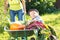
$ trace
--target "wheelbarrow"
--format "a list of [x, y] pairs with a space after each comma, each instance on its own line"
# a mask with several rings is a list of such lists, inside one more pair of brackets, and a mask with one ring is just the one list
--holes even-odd
[[[23, 38], [19, 40], [28, 40], [27, 37], [32, 35], [35, 34], [36, 36], [36, 40], [38, 40], [38, 30], [36, 29], [30, 29], [18, 30], [9, 30], [9, 28], [8, 27], [4, 27], [4, 30], [9, 33], [11, 37], [10, 36], [9, 40], [15, 39], [13, 40], [18, 40], [18, 36], [19, 37]], [[22, 35], [21, 36], [21, 34], [22, 34]], [[12, 38], [13, 37], [15, 38]]]

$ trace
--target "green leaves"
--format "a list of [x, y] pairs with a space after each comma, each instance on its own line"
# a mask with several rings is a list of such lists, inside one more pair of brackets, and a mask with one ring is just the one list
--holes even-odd
[[51, 13], [52, 12], [56, 10], [54, 6], [54, 4], [55, 0], [36, 0], [38, 1], [34, 0], [31, 2], [26, 2], [27, 4], [26, 3], [27, 7], [27, 11], [30, 9], [38, 9], [40, 13], [41, 14], [47, 12]]

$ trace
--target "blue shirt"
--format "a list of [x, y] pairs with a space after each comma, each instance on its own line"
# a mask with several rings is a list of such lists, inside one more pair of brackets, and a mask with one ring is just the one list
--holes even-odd
[[44, 22], [41, 18], [40, 16], [37, 16], [31, 20], [36, 20], [40, 22], [44, 23]]

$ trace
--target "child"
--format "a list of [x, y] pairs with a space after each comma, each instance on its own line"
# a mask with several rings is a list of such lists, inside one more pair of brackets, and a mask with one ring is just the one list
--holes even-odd
[[30, 9], [28, 12], [30, 16], [32, 19], [31, 21], [38, 21], [44, 23], [44, 22], [41, 18], [39, 14], [39, 11], [36, 9]]
[[45, 27], [44, 22], [39, 15], [39, 11], [36, 9], [30, 9], [28, 12], [30, 16], [32, 19], [31, 21], [28, 21], [28, 28], [33, 28], [31, 29], [35, 28], [40, 28], [38, 27], [36, 26], [40, 26], [42, 27], [39, 27], [44, 29]]

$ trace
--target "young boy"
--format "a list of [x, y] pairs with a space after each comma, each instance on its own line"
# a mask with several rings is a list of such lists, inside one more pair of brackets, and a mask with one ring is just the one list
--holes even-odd
[[32, 20], [30, 20], [30, 22], [37, 21], [44, 23], [44, 22], [41, 18], [39, 14], [39, 11], [36, 9], [30, 9], [28, 12]]
[[[28, 12], [30, 16], [32, 19], [33, 20], [28, 21], [28, 28], [31, 28], [35, 26], [42, 26], [42, 28], [45, 28], [44, 22], [41, 18], [39, 14], [39, 11], [36, 9], [30, 9]], [[30, 23], [33, 22], [32, 24]]]

